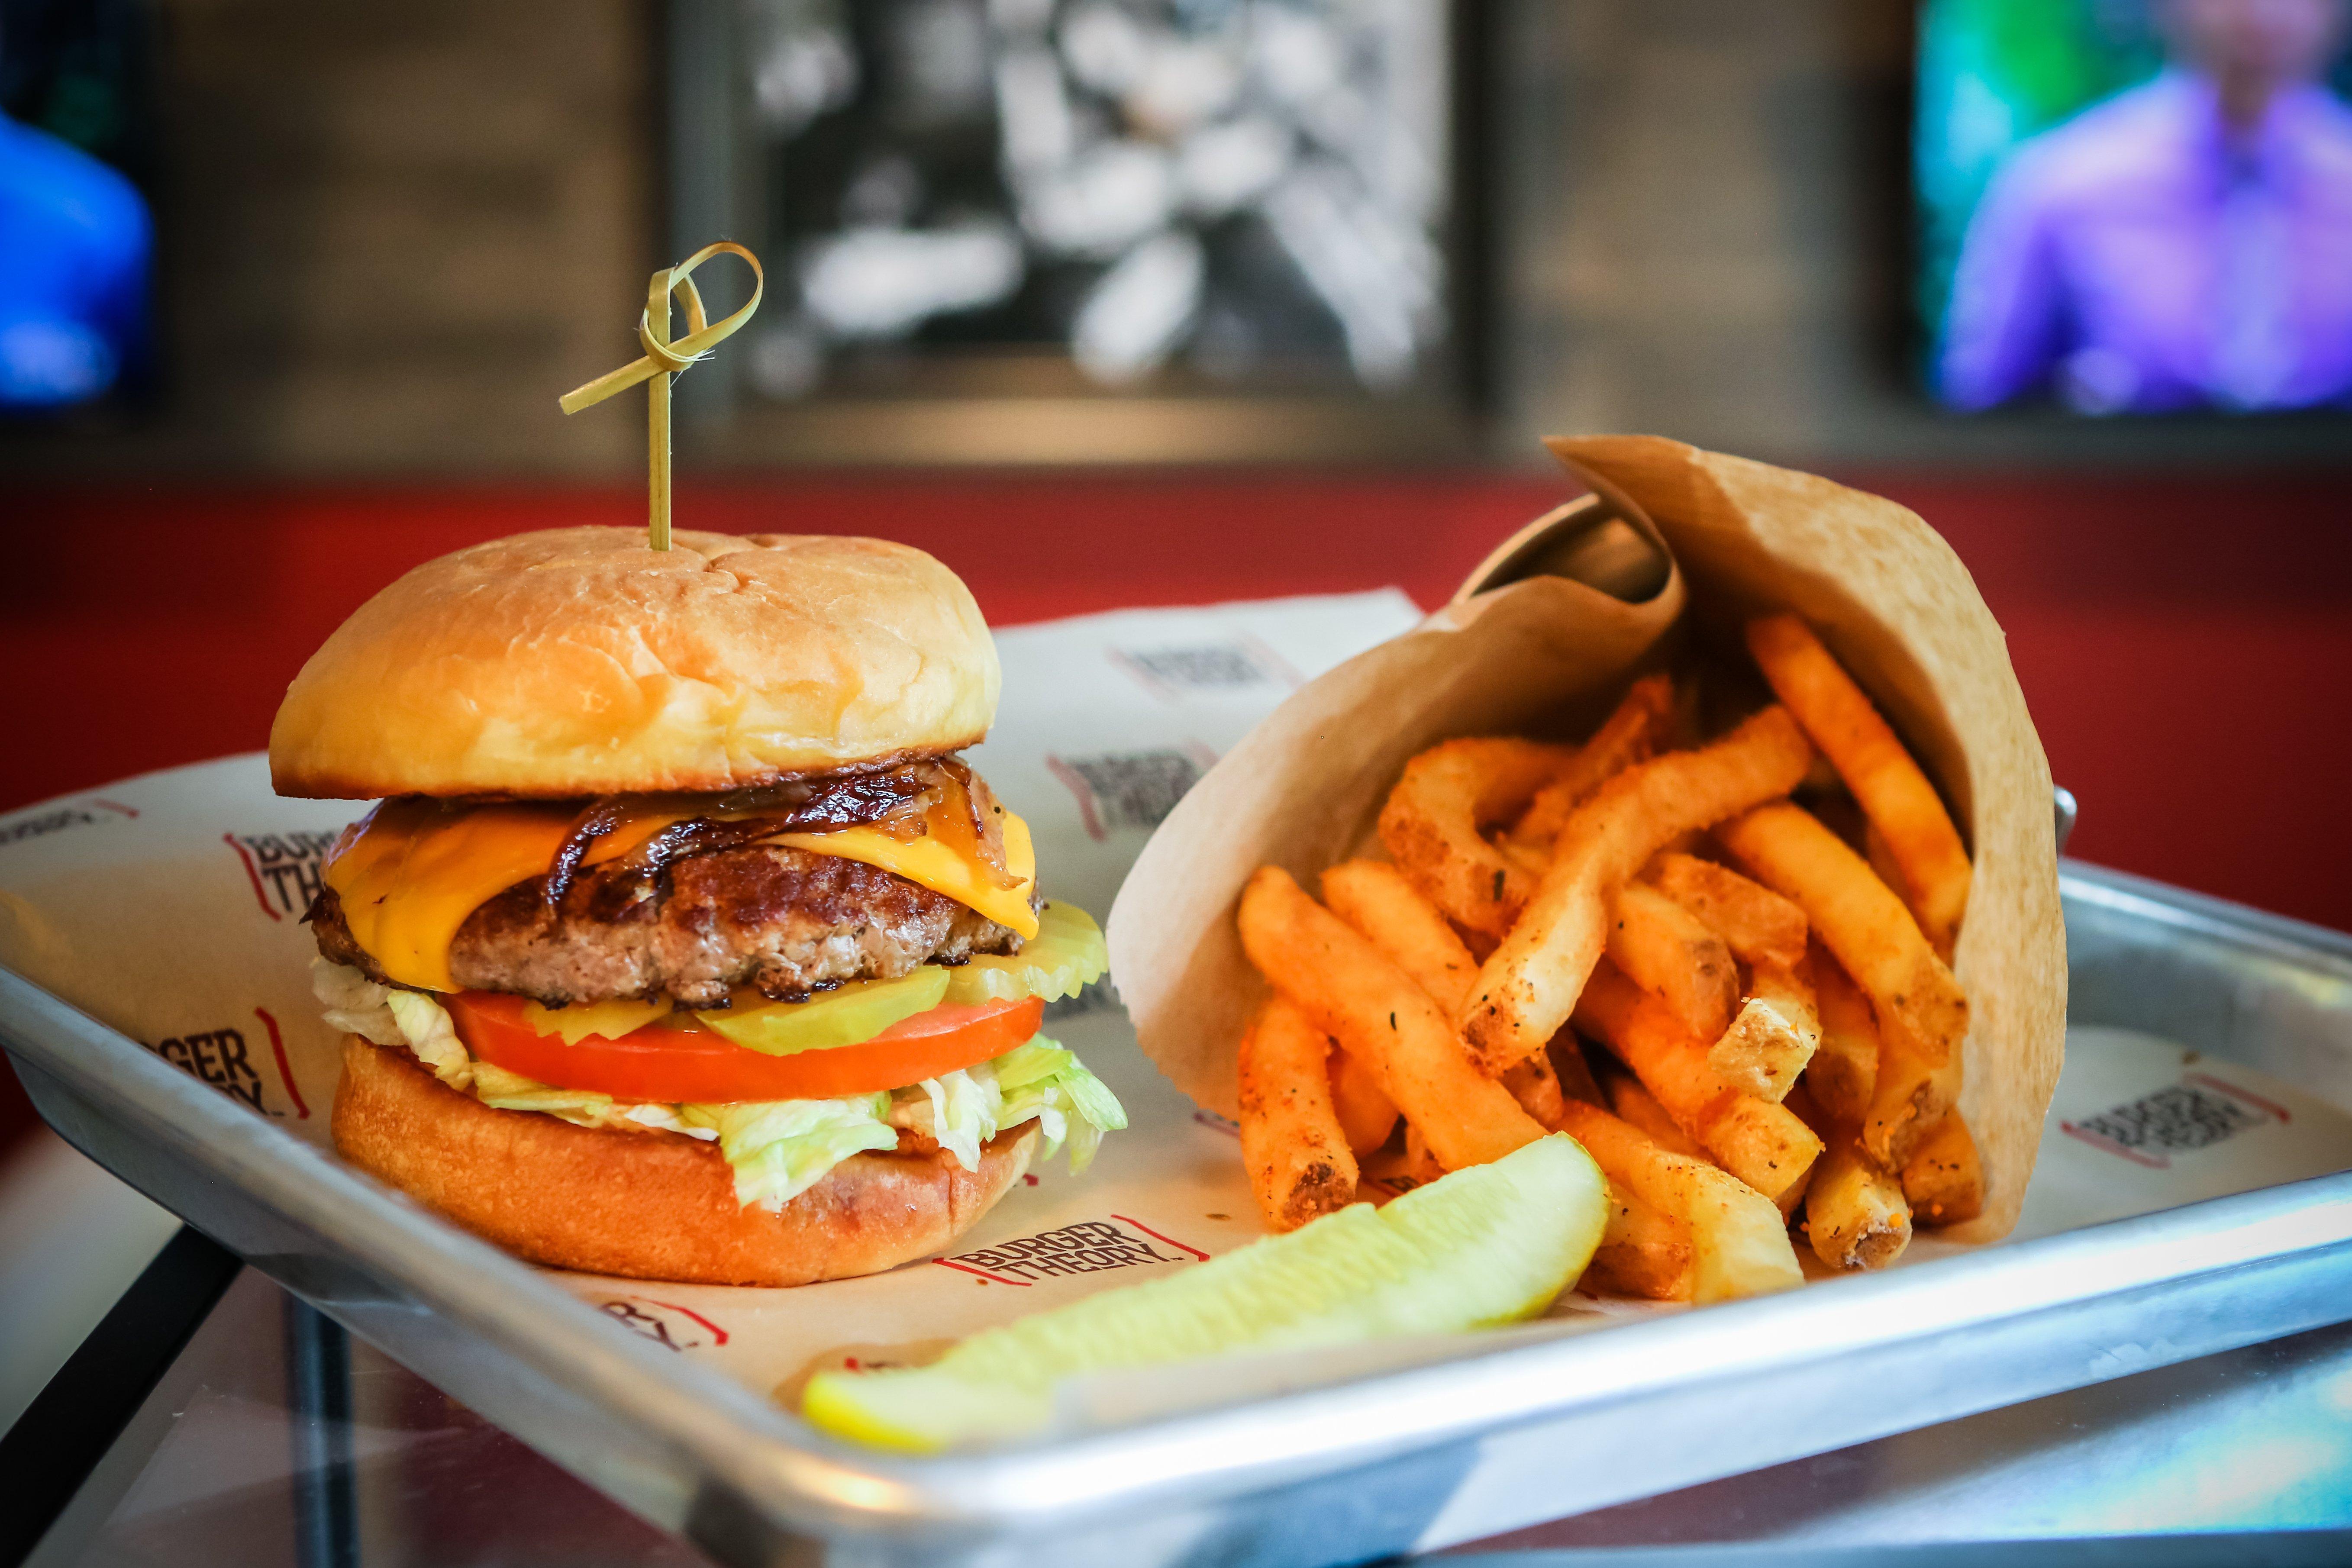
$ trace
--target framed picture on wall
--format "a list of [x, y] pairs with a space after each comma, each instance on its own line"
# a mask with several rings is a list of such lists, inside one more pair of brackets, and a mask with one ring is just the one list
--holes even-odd
[[748, 459], [1087, 462], [1443, 456], [1463, 451], [1481, 397], [1477, 158], [1468, 155], [1477, 24], [1472, 6], [1428, 0], [676, 0], [668, 18], [673, 237], [687, 249], [720, 235], [750, 244], [768, 264], [768, 298], [728, 374], [680, 382], [686, 426], [707, 450]]

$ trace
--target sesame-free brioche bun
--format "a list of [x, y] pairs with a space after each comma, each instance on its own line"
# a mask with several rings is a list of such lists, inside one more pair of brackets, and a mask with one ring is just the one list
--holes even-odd
[[995, 714], [1001, 670], [983, 619], [961, 579], [925, 552], [864, 538], [677, 531], [669, 552], [649, 550], [639, 528], [583, 527], [525, 533], [465, 549], [417, 566], [368, 601], [315, 652], [291, 684], [270, 733], [273, 785], [281, 796], [367, 799], [405, 795], [557, 798], [618, 793], [727, 790], [805, 774], [951, 752], [982, 740]]
[[499, 1110], [440, 1083], [403, 1048], [374, 1046], [356, 1035], [344, 1037], [343, 1070], [331, 1113], [335, 1145], [346, 1160], [484, 1238], [531, 1261], [561, 1268], [639, 1279], [730, 1285], [788, 1286], [871, 1274], [944, 1249], [1025, 1174], [1038, 1132], [1034, 1121], [1005, 1131], [982, 1147], [980, 1171], [967, 1173], [950, 1153], [855, 1153], [776, 1212], [737, 1203], [730, 1168], [715, 1144], [669, 1133], [586, 1129], [538, 1112]]

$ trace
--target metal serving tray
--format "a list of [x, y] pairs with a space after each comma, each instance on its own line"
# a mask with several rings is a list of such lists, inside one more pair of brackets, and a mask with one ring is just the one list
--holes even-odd
[[[930, 1459], [885, 1458], [831, 1441], [742, 1388], [634, 1334], [522, 1266], [232, 1104], [126, 1038], [11, 973], [0, 973], [0, 1037], [43, 1115], [73, 1144], [405, 1364], [655, 1522], [730, 1563], [1331, 1563], [1425, 1550], [2352, 1318], [2352, 1171], [1760, 1300], [1538, 1342], [1501, 1339], [1486, 1353], [1019, 1449]], [[2352, 938], [2071, 862], [2063, 869], [2074, 1023], [2137, 1026], [2352, 1105]]]

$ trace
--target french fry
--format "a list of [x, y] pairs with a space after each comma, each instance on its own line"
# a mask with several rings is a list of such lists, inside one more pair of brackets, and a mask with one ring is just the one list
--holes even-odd
[[1685, 1133], [1638, 1079], [1628, 1075], [1618, 1075], [1610, 1085], [1608, 1109], [1668, 1151], [1703, 1161], [1709, 1156]]
[[1328, 1039], [1295, 1006], [1277, 995], [1265, 1003], [1241, 1043], [1238, 1065], [1241, 1139], [1244, 1161], [1262, 1217], [1272, 1231], [1287, 1231], [1354, 1201], [1358, 1165], [1333, 1107], [1326, 1065]]
[[[1663, 846], [1657, 855], [1675, 854], [1697, 855], [1704, 846], [1706, 836], [1703, 830], [1692, 830], [1675, 836]], [[1653, 856], [1654, 864], [1658, 856]]]
[[1549, 1131], [1558, 1130], [1564, 1092], [1548, 1052], [1540, 1052], [1508, 1068], [1500, 1081], [1528, 1114]]
[[[1780, 1103], [1827, 1144], [1830, 1134], [1827, 1123], [1801, 1080]], [[1804, 1176], [1776, 1201], [1784, 1216], [1792, 1215], [1804, 1200], [1808, 1190], [1820, 1171], [1822, 1161], [1817, 1158], [1808, 1168]]]
[[1639, 985], [1661, 997], [1691, 1032], [1712, 1038], [1730, 1026], [1740, 994], [1737, 963], [1725, 940], [1666, 894], [1640, 881], [1630, 881], [1619, 888], [1604, 947], [1609, 958]]
[[1912, 1215], [1900, 1180], [1879, 1169], [1865, 1154], [1851, 1126], [1833, 1125], [1805, 1199], [1807, 1237], [1815, 1254], [1825, 1265], [1841, 1269], [1875, 1269], [1891, 1264], [1907, 1246], [1912, 1233]]
[[1878, 1168], [1860, 1147], [1855, 1122], [1829, 1116], [1801, 1083], [1784, 1102], [1824, 1140], [1824, 1155], [1811, 1168], [1804, 1226], [1810, 1243], [1823, 1263], [1836, 1268], [1874, 1268], [1893, 1261], [1906, 1248], [1912, 1231], [1911, 1211], [1899, 1182]]
[[1419, 1128], [1408, 1122], [1403, 1142], [1406, 1174], [1415, 1180], [1425, 1183], [1444, 1173], [1446, 1167], [1437, 1160], [1425, 1137]]
[[1802, 1173], [1775, 1199], [1775, 1204], [1785, 1221], [1792, 1217], [1806, 1199], [1810, 1187], [1819, 1170], [1821, 1162], [1818, 1157], [1808, 1164]]
[[[1884, 836], [1875, 824], [1864, 818], [1862, 825], [1860, 849], [1872, 870], [1891, 889], [1901, 894], [1905, 891], [1906, 882]], [[1928, 934], [1931, 943], [1934, 939], [1923, 926], [1923, 934]], [[1918, 913], [1914, 908], [1915, 920]]]
[[1578, 994], [1603, 952], [1612, 896], [1660, 847], [1681, 833], [1705, 827], [1783, 793], [1801, 775], [1811, 748], [1786, 711], [1769, 707], [1707, 748], [1657, 756], [1615, 775], [1573, 814], [1560, 835], [1552, 864], [1521, 917], [1483, 966], [1460, 1019], [1475, 1059], [1492, 1075], [1541, 1048], [1574, 1010]]
[[1815, 955], [1813, 966], [1822, 1040], [1804, 1074], [1804, 1083], [1827, 1117], [1837, 1122], [1860, 1123], [1867, 1114], [1874, 1094], [1880, 1052], [1878, 1030], [1868, 1002], [1843, 970], [1826, 952]]
[[1687, 1032], [1658, 998], [1640, 989], [1610, 964], [1598, 967], [1577, 1005], [1575, 1027], [1601, 1040], [1633, 1070], [1674, 1121], [1727, 1172], [1776, 1204], [1802, 1176], [1822, 1148], [1821, 1141], [1782, 1105], [1745, 1096], [1708, 1067], [1706, 1043]]
[[1413, 1131], [1412, 1121], [1405, 1121], [1402, 1140], [1364, 1161], [1364, 1181], [1380, 1184], [1392, 1192], [1411, 1192], [1415, 1187], [1426, 1187], [1447, 1171], [1430, 1152], [1430, 1145]]
[[1607, 1110], [1609, 1103], [1572, 1029], [1562, 1028], [1548, 1046], [1545, 1055], [1551, 1065], [1564, 1098], [1573, 1098]]
[[1956, 1050], [1939, 1063], [1918, 1047], [1900, 1024], [1880, 1014], [1878, 1066], [1871, 1102], [1863, 1122], [1862, 1138], [1864, 1150], [1884, 1171], [1899, 1172], [1909, 1163], [1957, 1101], [1962, 1083], [1962, 1058]]
[[1364, 1180], [1375, 1182], [1398, 1191], [1406, 1191], [1441, 1178], [1446, 1172], [1429, 1152], [1425, 1140], [1407, 1122], [1405, 1136], [1397, 1147], [1385, 1148], [1362, 1162], [1361, 1173]]
[[1533, 883], [1539, 883], [1544, 871], [1548, 868], [1549, 858], [1547, 853], [1532, 846], [1506, 837], [1496, 841], [1497, 851], [1529, 877]]
[[1608, 1217], [1602, 1238], [1579, 1284], [1580, 1289], [1633, 1298], [1663, 1300], [1689, 1300], [1696, 1288], [1695, 1249], [1690, 1226], [1647, 1203], [1619, 1182], [1610, 1182]]
[[1674, 702], [1674, 688], [1668, 676], [1655, 673], [1634, 680], [1618, 707], [1580, 751], [1574, 764], [1538, 791], [1522, 818], [1509, 830], [1510, 842], [1536, 850], [1546, 861], [1569, 817], [1611, 777], [1651, 755]]
[[1245, 951], [1268, 983], [1299, 1006], [1312, 1023], [1371, 1070], [1383, 1091], [1423, 1137], [1439, 1163], [1449, 1170], [1492, 1161], [1546, 1134], [1500, 1083], [1476, 1070], [1451, 1024], [1422, 988], [1360, 934], [1309, 898], [1286, 870], [1265, 866], [1254, 875], [1241, 900], [1237, 924]]
[[1792, 970], [1803, 961], [1807, 949], [1808, 923], [1802, 910], [1788, 900], [1724, 866], [1686, 854], [1669, 851], [1655, 858], [1644, 874], [1652, 883], [1723, 938], [1738, 958], [1753, 966], [1770, 964]]
[[1721, 1103], [1700, 1141], [1720, 1164], [1782, 1208], [1784, 1213], [1793, 1205], [1822, 1146], [1819, 1138], [1780, 1104], [1738, 1095]]
[[1335, 1044], [1329, 1053], [1329, 1084], [1333, 1109], [1350, 1149], [1360, 1159], [1383, 1146], [1392, 1132], [1400, 1114], [1370, 1068]]
[[1985, 1194], [1982, 1170], [1976, 1144], [1958, 1109], [1949, 1111], [1902, 1169], [1902, 1187], [1917, 1223], [1938, 1227], [1976, 1218], [1982, 1211]]
[[1574, 763], [1579, 749], [1507, 738], [1452, 739], [1420, 753], [1408, 763], [1378, 817], [1378, 836], [1398, 867], [1437, 909], [1466, 928], [1502, 937], [1538, 884], [1538, 875], [1489, 843], [1481, 831], [1517, 816], [1539, 787]]
[[1708, 1050], [1707, 1064], [1727, 1081], [1749, 1096], [1775, 1102], [1783, 1100], [1816, 1052], [1822, 1036], [1812, 988], [1802, 973], [1771, 965], [1755, 966], [1747, 996], [1738, 1014]]
[[1786, 801], [1759, 806], [1715, 828], [1716, 837], [1759, 879], [1803, 908], [1815, 933], [1870, 999], [1885, 1033], [1898, 1022], [1932, 1066], [1956, 1055], [1968, 1028], [1968, 1001], [1957, 980], [1928, 944], [1905, 904], [1869, 868], [1864, 859], [1808, 813]]
[[[1392, 865], [1359, 858], [1328, 868], [1320, 880], [1326, 904], [1419, 984], [1449, 1017], [1459, 1005], [1477, 969], [1470, 952], [1444, 915]], [[1384, 1143], [1400, 1114], [1367, 1068], [1341, 1051], [1335, 1054], [1334, 1089], [1343, 1123], [1351, 1129], [1351, 1142], [1360, 1155]], [[1346, 1063], [1351, 1077], [1344, 1079], [1336, 1067]]]
[[1579, 1100], [1564, 1105], [1564, 1128], [1579, 1141], [1611, 1180], [1656, 1210], [1689, 1227], [1693, 1247], [1691, 1300], [1700, 1304], [1790, 1289], [1803, 1281], [1781, 1213], [1769, 1200], [1715, 1165], [1666, 1151], [1620, 1119]]
[[[1885, 839], [1875, 824], [1864, 819], [1860, 849], [1866, 862], [1882, 881], [1905, 898], [1916, 919], [1919, 917], [1918, 907], [1909, 900], [1903, 871], [1894, 859]], [[1932, 929], [1922, 920], [1922, 933], [1939, 959], [1948, 966], [1953, 961], [1958, 931]]]
[[1804, 622], [1789, 614], [1751, 620], [1747, 628], [1747, 643], [1776, 694], [1833, 765], [1878, 833], [1902, 876], [1900, 887], [1928, 941], [1948, 953], [1965, 911], [1972, 872], [1966, 848], [1937, 790], [1871, 701]]
[[1478, 969], [1468, 949], [1443, 915], [1395, 866], [1360, 858], [1337, 865], [1325, 871], [1320, 881], [1324, 900], [1331, 911], [1363, 935], [1423, 987], [1450, 1018], [1460, 1007]]

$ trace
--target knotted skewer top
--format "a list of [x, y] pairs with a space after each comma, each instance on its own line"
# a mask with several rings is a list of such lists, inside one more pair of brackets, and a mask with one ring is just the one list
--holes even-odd
[[[765, 277], [757, 258], [741, 245], [722, 241], [706, 247], [680, 263], [656, 271], [650, 278], [646, 305], [637, 330], [645, 355], [562, 396], [559, 405], [567, 416], [596, 404], [642, 382], [648, 382], [649, 546], [658, 551], [670, 549], [670, 384], [672, 376], [708, 356], [713, 347], [741, 327], [760, 306]], [[708, 322], [704, 304], [689, 275], [703, 262], [722, 253], [740, 256], [752, 269], [756, 285], [745, 305], [716, 323]], [[686, 305], [688, 334], [672, 342], [669, 332], [673, 299]]]

